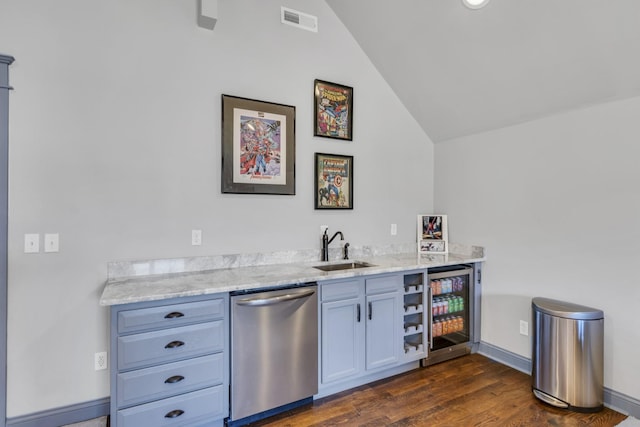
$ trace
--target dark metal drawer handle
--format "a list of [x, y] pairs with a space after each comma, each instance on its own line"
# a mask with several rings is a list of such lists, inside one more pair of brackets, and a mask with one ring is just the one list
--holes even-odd
[[167, 319], [172, 319], [177, 318], [184, 317], [184, 314], [180, 312], [172, 312], [164, 316], [166, 320]]
[[165, 383], [170, 384], [178, 383], [179, 382], [185, 379], [185, 377], [180, 375], [177, 375], [170, 377], [165, 380]]
[[185, 343], [181, 341], [177, 340], [169, 343], [165, 346], [166, 349], [170, 349], [180, 347], [184, 345], [185, 345]]
[[184, 414], [184, 411], [182, 410], [177, 409], [167, 413], [165, 416], [165, 418], [175, 418]]

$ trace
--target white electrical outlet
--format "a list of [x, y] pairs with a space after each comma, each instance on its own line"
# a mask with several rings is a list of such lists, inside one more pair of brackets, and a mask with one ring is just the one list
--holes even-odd
[[390, 234], [393, 236], [397, 235], [397, 224], [391, 224], [390, 230]]
[[99, 370], [103, 370], [107, 369], [108, 362], [107, 359], [107, 352], [96, 352], [94, 356], [94, 368], [97, 372]]
[[528, 322], [526, 321], [520, 320], [520, 334], [527, 336], [529, 335], [528, 324]]
[[202, 244], [202, 230], [198, 230], [194, 229], [193, 231], [192, 229], [192, 237], [191, 241], [192, 245], [198, 246]]

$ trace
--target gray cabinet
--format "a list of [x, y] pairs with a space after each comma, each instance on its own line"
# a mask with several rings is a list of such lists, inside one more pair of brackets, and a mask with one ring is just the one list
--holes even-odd
[[401, 275], [388, 275], [387, 276], [375, 277], [365, 279], [367, 310], [366, 333], [366, 369], [370, 370], [397, 364], [400, 360], [401, 325], [400, 320], [400, 290], [402, 286]]
[[401, 336], [401, 305], [400, 292], [402, 285], [401, 275], [382, 275], [369, 277], [332, 281], [321, 284], [321, 382], [324, 384], [356, 378], [368, 372], [397, 365], [400, 360]]
[[114, 306], [111, 310], [111, 352], [114, 363], [111, 369], [111, 425], [115, 427], [175, 426], [222, 425], [224, 418], [228, 416], [228, 294]]
[[321, 290], [321, 382], [326, 383], [358, 376], [363, 369], [364, 341], [364, 331], [365, 325], [363, 317], [364, 299], [364, 283], [362, 279], [350, 279], [322, 285]]

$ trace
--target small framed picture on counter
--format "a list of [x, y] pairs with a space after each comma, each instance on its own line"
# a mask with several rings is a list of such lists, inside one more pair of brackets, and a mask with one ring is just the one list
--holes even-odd
[[417, 239], [419, 253], [438, 254], [443, 254], [448, 252], [447, 215], [418, 215], [417, 220]]

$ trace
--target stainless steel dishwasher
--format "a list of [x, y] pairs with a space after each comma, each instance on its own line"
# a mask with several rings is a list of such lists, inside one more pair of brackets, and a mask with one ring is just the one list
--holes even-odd
[[256, 420], [311, 401], [318, 390], [318, 308], [317, 285], [313, 283], [254, 293], [231, 292], [231, 393], [230, 418], [226, 421], [229, 426], [243, 425]]

